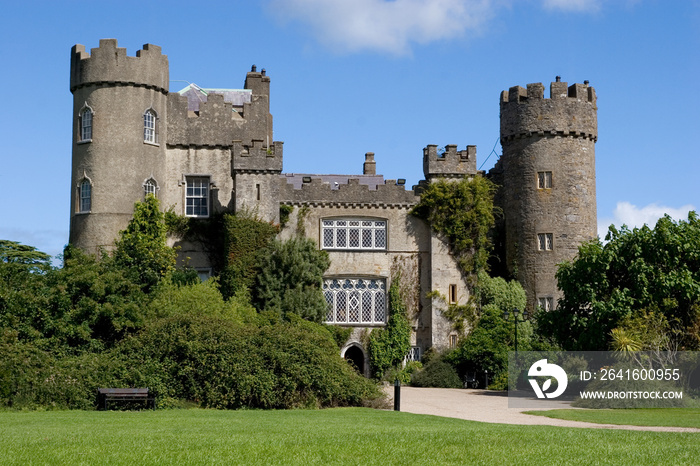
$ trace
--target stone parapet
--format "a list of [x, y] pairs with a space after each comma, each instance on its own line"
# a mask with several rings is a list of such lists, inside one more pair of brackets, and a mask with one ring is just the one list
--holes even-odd
[[169, 70], [167, 56], [161, 53], [161, 47], [150, 44], [145, 44], [142, 50], [137, 51], [136, 57], [130, 57], [126, 55], [126, 49], [117, 47], [117, 39], [100, 39], [100, 47], [91, 49], [91, 54], [86, 53], [84, 45], [78, 44], [72, 47], [71, 54], [70, 87], [71, 92], [86, 85], [124, 85], [153, 88], [167, 95], [169, 86]]
[[595, 89], [586, 83], [567, 86], [567, 82], [556, 81], [550, 84], [550, 99], [544, 98], [544, 87], [541, 83], [527, 84], [527, 90], [517, 85], [501, 93], [500, 103], [501, 143], [518, 138], [535, 136], [554, 137], [578, 137], [597, 141], [597, 110]]
[[300, 189], [295, 189], [294, 185], [288, 182], [284, 175], [280, 179], [280, 200], [281, 204], [322, 206], [326, 205], [347, 206], [366, 206], [410, 208], [418, 203], [419, 197], [411, 190], [406, 190], [404, 186], [397, 184], [396, 180], [385, 180], [384, 184], [376, 184], [376, 190], [365, 184], [360, 184], [360, 179], [351, 177], [346, 184], [341, 184], [335, 187], [318, 176], [311, 176], [302, 184]]

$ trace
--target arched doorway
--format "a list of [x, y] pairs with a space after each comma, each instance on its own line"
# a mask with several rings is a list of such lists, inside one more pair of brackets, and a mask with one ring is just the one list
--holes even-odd
[[352, 345], [346, 349], [344, 357], [361, 375], [365, 375], [365, 358], [364, 353], [361, 348], [355, 345]]

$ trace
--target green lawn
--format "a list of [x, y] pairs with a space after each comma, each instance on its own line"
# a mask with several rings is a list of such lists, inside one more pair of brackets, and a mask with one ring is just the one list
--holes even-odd
[[133, 466], [144, 464], [471, 464], [613, 464], [617, 465], [660, 464], [697, 464], [700, 453], [700, 435], [691, 433], [665, 433], [488, 424], [439, 417], [357, 408], [320, 410], [266, 411], [167, 410], [132, 412], [61, 411], [43, 412], [0, 412], [0, 464], [128, 464]]
[[531, 411], [526, 413], [560, 419], [606, 424], [648, 426], [670, 426], [700, 428], [700, 409], [668, 408], [652, 408], [648, 409], [560, 409], [545, 411]]

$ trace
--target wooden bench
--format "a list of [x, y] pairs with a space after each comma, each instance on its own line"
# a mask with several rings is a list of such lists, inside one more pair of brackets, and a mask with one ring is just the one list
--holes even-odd
[[145, 405], [148, 409], [149, 405], [155, 410], [155, 396], [149, 393], [149, 388], [98, 388], [98, 409], [102, 409], [107, 410], [109, 402], [145, 402]]

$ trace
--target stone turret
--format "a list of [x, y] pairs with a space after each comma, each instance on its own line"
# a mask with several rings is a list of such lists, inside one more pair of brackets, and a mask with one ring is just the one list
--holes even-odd
[[127, 56], [125, 48], [118, 48], [116, 39], [102, 39], [99, 47], [86, 54], [84, 45], [75, 45], [71, 52], [70, 89], [73, 95], [73, 153], [72, 162], [70, 243], [93, 253], [100, 247], [110, 248], [119, 231], [125, 227], [132, 215], [134, 202], [143, 199], [145, 189], [159, 190], [165, 182], [165, 141], [167, 137], [167, 103], [169, 73], [167, 56], [162, 55], [160, 47], [147, 44], [133, 57]]
[[544, 86], [540, 83], [528, 84], [526, 89], [517, 86], [501, 93], [500, 104], [500, 134], [503, 154], [493, 172], [503, 184], [497, 199], [504, 211], [505, 261], [509, 271], [515, 274], [526, 290], [529, 310], [539, 305], [546, 308], [555, 306], [560, 295], [554, 275], [559, 262], [573, 259], [581, 243], [596, 237], [595, 143], [597, 139], [597, 111], [595, 90], [586, 83], [568, 86], [558, 78], [550, 85], [550, 98], [544, 98]]

